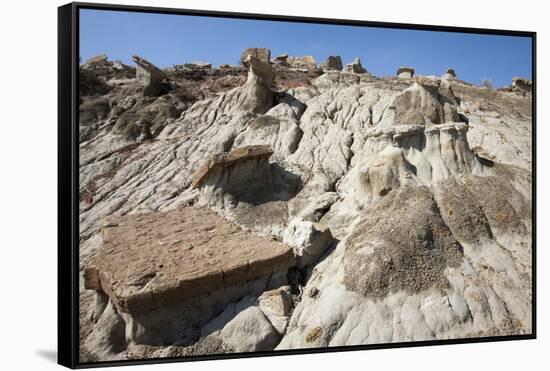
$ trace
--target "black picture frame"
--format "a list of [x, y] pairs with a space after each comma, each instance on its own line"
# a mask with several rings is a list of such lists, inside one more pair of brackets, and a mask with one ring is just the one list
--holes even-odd
[[[58, 8], [58, 320], [58, 363], [69, 368], [81, 368], [210, 360], [319, 353], [379, 349], [473, 343], [536, 339], [537, 322], [536, 279], [536, 119], [537, 90], [536, 65], [536, 32], [478, 28], [453, 27], [447, 26], [397, 23], [260, 14], [118, 5], [75, 2]], [[80, 9], [88, 9], [181, 15], [193, 15], [215, 17], [339, 25], [367, 26], [384, 28], [498, 35], [531, 37], [532, 47], [532, 212], [533, 225], [532, 230], [532, 334], [502, 336], [362, 345], [271, 351], [267, 352], [235, 353], [204, 356], [193, 356], [182, 358], [167, 358], [79, 363], [79, 201], [78, 194], [79, 190], [78, 101], [79, 71], [79, 13]]]

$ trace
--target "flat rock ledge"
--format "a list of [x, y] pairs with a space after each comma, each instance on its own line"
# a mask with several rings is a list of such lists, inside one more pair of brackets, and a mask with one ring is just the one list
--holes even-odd
[[223, 168], [232, 166], [234, 164], [240, 161], [251, 159], [258, 159], [262, 158], [269, 159], [273, 153], [273, 151], [269, 145], [253, 145], [247, 146], [239, 147], [230, 152], [223, 153], [214, 155], [211, 159], [204, 163], [194, 174], [192, 178], [192, 188], [198, 188], [209, 175]]
[[85, 288], [106, 292], [118, 310], [127, 313], [141, 313], [232, 286], [241, 284], [279, 272], [284, 272], [296, 264], [292, 249], [279, 242], [266, 239], [245, 231], [206, 208], [186, 207], [162, 213], [153, 213], [106, 218], [102, 224], [103, 245], [95, 259], [84, 271]]

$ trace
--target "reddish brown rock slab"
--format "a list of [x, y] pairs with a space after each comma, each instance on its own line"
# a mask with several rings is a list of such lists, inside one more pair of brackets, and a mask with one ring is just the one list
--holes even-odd
[[93, 262], [84, 272], [85, 287], [89, 289], [102, 290], [112, 299], [118, 309], [127, 313], [137, 313], [156, 309], [189, 298], [199, 296], [286, 270], [295, 264], [292, 249], [279, 242], [266, 239], [245, 231], [206, 208], [185, 207], [167, 212], [106, 218], [103, 225], [103, 246]]
[[253, 145], [249, 146], [245, 146], [236, 148], [230, 152], [223, 153], [215, 155], [201, 166], [194, 174], [192, 178], [192, 188], [196, 188], [200, 186], [203, 181], [212, 173], [222, 168], [231, 166], [240, 161], [244, 161], [252, 159], [266, 158], [268, 159], [273, 153], [273, 151], [269, 145]]

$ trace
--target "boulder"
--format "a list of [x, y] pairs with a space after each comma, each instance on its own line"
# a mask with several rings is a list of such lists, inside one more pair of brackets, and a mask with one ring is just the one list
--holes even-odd
[[396, 75], [400, 78], [412, 78], [414, 75], [415, 70], [413, 68], [409, 67], [399, 67], [396, 73]]
[[292, 298], [289, 286], [284, 286], [273, 290], [265, 291], [258, 299], [259, 307], [279, 334], [283, 335], [287, 327], [292, 306]]
[[165, 77], [164, 72], [154, 65], [140, 56], [134, 55], [132, 58], [136, 65], [136, 79], [139, 83], [143, 85], [143, 96], [159, 96], [162, 92], [162, 82]]
[[367, 70], [363, 68], [359, 57], [358, 57], [351, 63], [346, 65], [346, 69], [345, 67], [346, 72], [349, 72], [358, 74], [362, 74], [367, 72]]
[[341, 57], [339, 56], [328, 56], [326, 60], [319, 65], [319, 68], [323, 71], [328, 71], [333, 70], [342, 71], [343, 67]]
[[222, 343], [229, 347], [236, 352], [270, 351], [274, 349], [280, 339], [280, 335], [257, 305], [255, 298], [247, 297], [237, 303], [231, 304], [217, 317], [201, 329], [201, 335], [203, 338], [210, 337], [221, 339]]
[[110, 300], [102, 312], [97, 323], [83, 345], [85, 349], [103, 359], [112, 357], [126, 348], [127, 344], [125, 336], [125, 324], [122, 318], [119, 316], [115, 307]]
[[247, 58], [250, 56], [257, 58], [260, 61], [265, 63], [269, 63], [271, 54], [270, 50], [266, 48], [259, 48], [256, 47], [252, 48], [248, 48], [243, 51], [240, 58], [241, 62], [245, 67], [249, 65], [248, 64]]
[[292, 220], [284, 234], [283, 241], [285, 244], [292, 247], [296, 256], [296, 263], [297, 267], [302, 268], [315, 262], [326, 250], [333, 243], [333, 238], [329, 228], [319, 223], [315, 223], [308, 221], [304, 221], [297, 219]]

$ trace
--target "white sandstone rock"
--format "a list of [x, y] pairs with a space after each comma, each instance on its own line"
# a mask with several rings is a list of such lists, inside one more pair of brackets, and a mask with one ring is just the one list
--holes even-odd
[[323, 254], [333, 241], [330, 231], [326, 226], [316, 223], [294, 219], [290, 223], [283, 237], [283, 243], [289, 246], [293, 247], [296, 257], [296, 262], [298, 267], [304, 267], [314, 262]]

